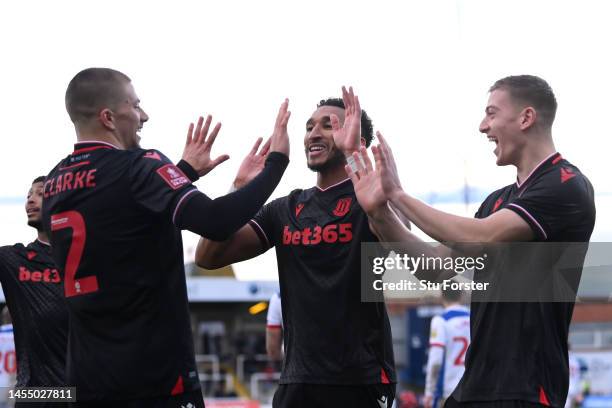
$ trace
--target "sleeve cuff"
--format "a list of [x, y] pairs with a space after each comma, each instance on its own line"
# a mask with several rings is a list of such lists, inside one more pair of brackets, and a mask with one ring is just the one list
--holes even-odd
[[535, 235], [542, 240], [547, 240], [547, 234], [543, 227], [529, 211], [523, 207], [519, 205], [514, 203], [510, 203], [505, 207], [513, 211], [523, 219], [532, 229]]
[[288, 165], [289, 161], [289, 157], [286, 155], [282, 153], [278, 152], [269, 152], [266, 161], [266, 165], [269, 163], [277, 163], [284, 167]]
[[191, 182], [195, 182], [196, 181], [200, 178], [198, 174], [194, 168], [187, 162], [186, 161], [181, 159], [176, 165], [190, 180]]

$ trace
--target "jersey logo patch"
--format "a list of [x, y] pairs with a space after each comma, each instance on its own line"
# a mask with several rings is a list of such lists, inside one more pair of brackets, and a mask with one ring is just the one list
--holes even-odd
[[493, 208], [492, 212], [495, 212], [500, 206], [503, 202], [503, 200], [502, 198], [498, 198], [495, 203]]
[[572, 178], [576, 176], [576, 175], [571, 169], [562, 167], [561, 170], [561, 183], [564, 183]]
[[385, 396], [383, 396], [378, 399], [377, 400], [378, 403], [380, 408], [387, 408], [387, 397]]
[[171, 188], [176, 190], [182, 186], [190, 183], [189, 179], [185, 175], [179, 168], [172, 164], [167, 164], [156, 171], [161, 177]]
[[149, 151], [151, 152], [148, 152], [142, 157], [147, 158], [154, 159], [160, 161], [161, 161], [161, 157], [158, 153], [154, 151]]
[[32, 251], [29, 251], [27, 254], [27, 258], [28, 260], [32, 260], [36, 255], [36, 252]]
[[297, 205], [295, 209], [295, 215], [297, 218], [304, 207], [304, 205], [305, 204], [301, 203]]
[[338, 201], [336, 207], [332, 213], [336, 216], [341, 217], [347, 214], [350, 209], [351, 201], [352, 203], [352, 198], [350, 197], [346, 197], [348, 198], [343, 198], [339, 200]]

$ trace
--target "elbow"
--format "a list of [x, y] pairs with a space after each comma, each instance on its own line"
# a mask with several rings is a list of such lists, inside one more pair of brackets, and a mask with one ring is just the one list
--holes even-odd
[[212, 270], [220, 268], [224, 266], [216, 258], [213, 250], [206, 248], [206, 246], [201, 239], [196, 250], [195, 259], [195, 263], [198, 267], [203, 268], [208, 270]]
[[222, 267], [215, 264], [215, 263], [209, 260], [205, 259], [197, 259], [197, 257], [195, 262], [198, 267], [209, 270], [213, 270]]

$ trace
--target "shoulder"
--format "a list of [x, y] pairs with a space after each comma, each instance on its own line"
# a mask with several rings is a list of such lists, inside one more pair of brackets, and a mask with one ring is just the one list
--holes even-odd
[[592, 185], [588, 178], [578, 168], [563, 158], [557, 165], [548, 169], [533, 183], [532, 190], [543, 194], [558, 197], [563, 197], [581, 200], [592, 200], [594, 193]]
[[293, 203], [304, 201], [303, 196], [304, 190], [300, 189], [296, 189], [291, 191], [288, 195], [280, 197], [274, 199], [266, 205], [275, 207], [280, 209], [289, 206]]
[[15, 243], [17, 244], [10, 245], [0, 246], [0, 254], [9, 254], [7, 253], [15, 254], [23, 252], [27, 249], [26, 248], [22, 243]]
[[[481, 204], [474, 216], [476, 218], [483, 218], [496, 210], [496, 202], [502, 198], [506, 193], [509, 190], [513, 187], [513, 184], [510, 184], [494, 191], [495, 192], [490, 193]], [[498, 207], [501, 203], [497, 204]]]
[[431, 325], [434, 326], [440, 325], [444, 323], [444, 319], [442, 315], [437, 315], [433, 317], [431, 321]]
[[154, 166], [161, 163], [165, 164], [172, 162], [163, 153], [157, 150], [153, 149], [146, 150], [144, 149], [138, 148], [126, 151], [126, 156], [131, 160], [136, 163], [148, 164], [149, 165]]

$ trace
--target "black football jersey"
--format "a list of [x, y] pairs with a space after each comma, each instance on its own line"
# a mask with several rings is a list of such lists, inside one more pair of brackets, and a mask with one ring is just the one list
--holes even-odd
[[198, 390], [200, 386], [196, 369], [185, 279], [181, 234], [172, 221], [178, 210], [196, 190], [184, 173], [157, 150], [121, 150], [101, 141], [76, 143], [74, 152], [61, 161], [49, 174], [44, 185], [43, 222], [51, 237], [53, 257], [65, 276], [65, 294], [69, 310], [70, 326], [67, 363], [68, 383], [77, 387], [77, 398], [83, 401], [133, 399], [172, 395]]
[[[459, 401], [510, 400], [524, 400], [555, 407], [564, 407], [568, 386], [568, 333], [574, 306], [574, 302], [471, 302], [471, 344], [466, 355], [465, 372], [453, 395]], [[483, 218], [504, 208], [515, 212], [529, 224], [538, 242], [588, 242], [594, 227], [595, 217], [594, 192], [589, 180], [577, 168], [556, 153], [539, 164], [522, 184], [516, 183], [493, 192], [483, 203], [474, 217]]]
[[37, 240], [25, 246], [21, 244], [0, 247], [0, 279], [5, 297], [13, 322], [15, 346], [17, 357], [17, 386], [22, 387], [51, 386], [66, 386], [65, 368], [68, 325], [68, 312], [63, 294], [62, 273], [56, 268], [51, 256], [50, 244]]
[[351, 181], [347, 180], [323, 190], [317, 187], [306, 190], [297, 190], [264, 206], [250, 223], [260, 238], [265, 248], [276, 247], [281, 295], [285, 357], [280, 383], [343, 384], [370, 384], [396, 382], [390, 326], [384, 302], [361, 302], [360, 269], [361, 242], [377, 242], [376, 236], [369, 229], [367, 216], [358, 204]]

